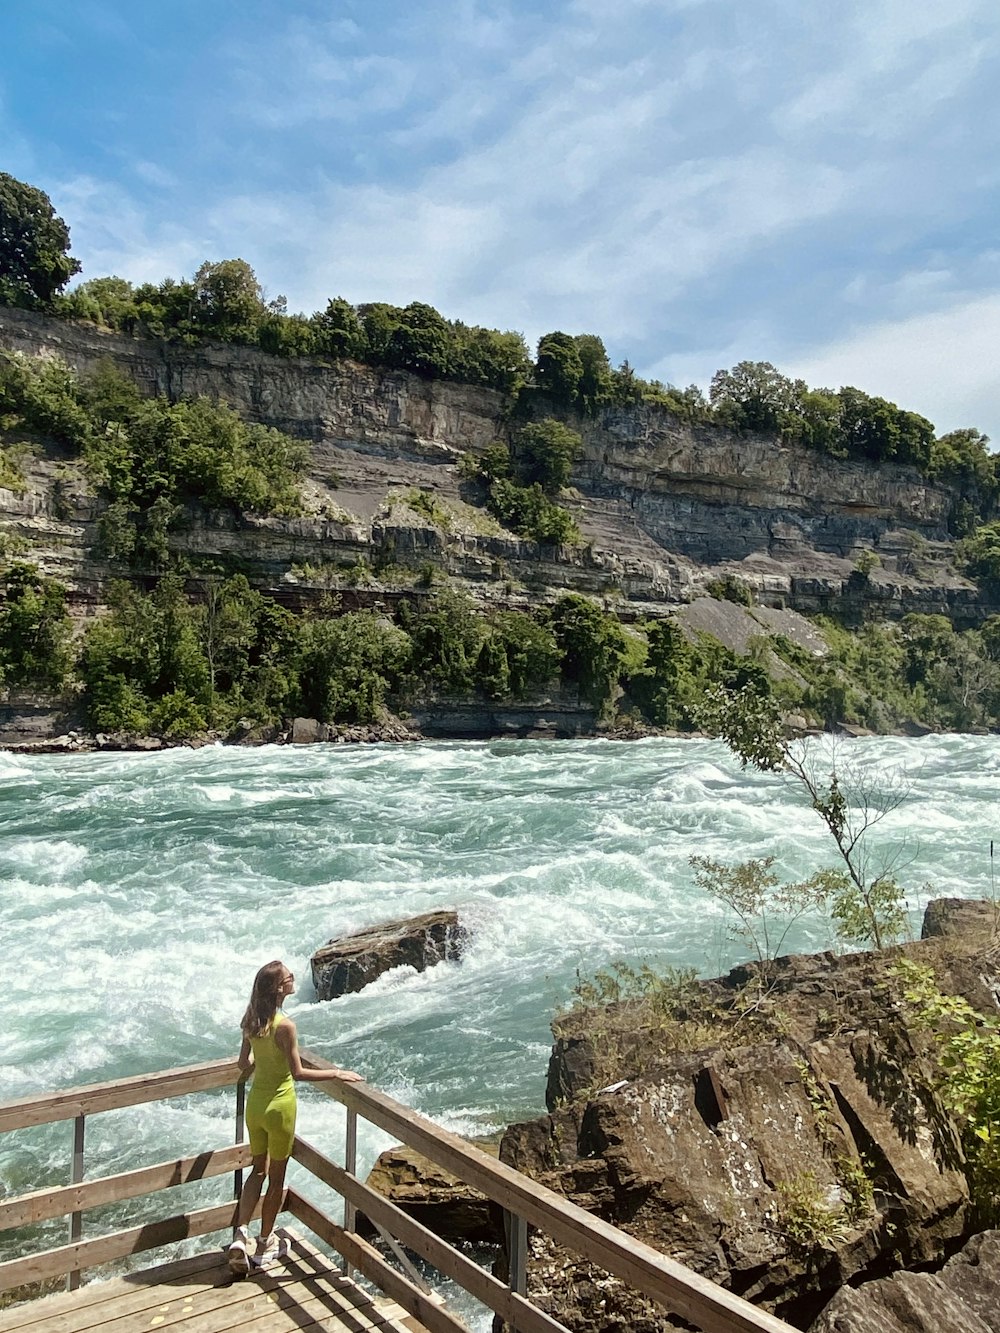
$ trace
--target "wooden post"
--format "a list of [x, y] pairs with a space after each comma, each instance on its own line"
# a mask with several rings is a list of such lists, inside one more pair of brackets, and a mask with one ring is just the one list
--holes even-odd
[[[70, 1184], [80, 1184], [84, 1178], [84, 1157], [85, 1115], [81, 1113], [74, 1118], [74, 1136]], [[69, 1238], [70, 1244], [80, 1240], [82, 1232], [82, 1215], [80, 1211], [75, 1211], [70, 1215]], [[79, 1287], [81, 1278], [80, 1270], [72, 1270], [67, 1277], [67, 1290], [74, 1291]]]
[[[345, 1154], [345, 1171], [352, 1175], [357, 1175], [357, 1111], [347, 1108], [346, 1117]], [[344, 1203], [344, 1230], [349, 1233], [354, 1233], [356, 1226], [356, 1207], [345, 1198]], [[352, 1274], [352, 1266], [345, 1260], [344, 1267], [345, 1276], [350, 1278]]]
[[526, 1219], [514, 1213], [508, 1213], [509, 1257], [509, 1286], [511, 1291], [522, 1296], [526, 1295], [527, 1227]]

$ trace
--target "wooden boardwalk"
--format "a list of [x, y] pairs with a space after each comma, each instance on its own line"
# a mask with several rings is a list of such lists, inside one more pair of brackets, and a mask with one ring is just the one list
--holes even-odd
[[226, 1265], [224, 1251], [217, 1249], [121, 1278], [91, 1283], [75, 1291], [53, 1295], [0, 1312], [0, 1333], [79, 1333], [98, 1329], [105, 1333], [137, 1333], [141, 1330], [174, 1330], [178, 1333], [222, 1333], [245, 1329], [249, 1333], [279, 1333], [289, 1329], [314, 1333], [424, 1333], [423, 1327], [390, 1299], [369, 1295], [294, 1231], [279, 1229], [289, 1239], [291, 1252], [286, 1262], [244, 1278], [234, 1278]]

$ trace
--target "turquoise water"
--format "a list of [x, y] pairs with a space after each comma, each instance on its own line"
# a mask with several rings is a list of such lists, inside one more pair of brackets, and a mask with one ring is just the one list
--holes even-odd
[[[622, 956], [718, 973], [744, 955], [728, 936], [722, 911], [695, 890], [687, 858], [696, 854], [731, 860], [772, 853], [791, 877], [833, 862], [828, 838], [799, 793], [782, 778], [741, 772], [722, 746], [709, 741], [653, 740], [627, 744], [600, 741], [453, 743], [388, 746], [178, 750], [152, 755], [16, 756], [0, 752], [0, 924], [8, 1015], [0, 1058], [0, 1099], [235, 1054], [238, 1022], [255, 968], [279, 955], [299, 977], [300, 991], [288, 1005], [304, 1045], [358, 1071], [379, 1087], [459, 1133], [484, 1133], [543, 1110], [550, 1016], [569, 995], [575, 977]], [[879, 844], [900, 854], [914, 920], [928, 895], [990, 896], [1000, 740], [951, 736], [850, 742], [840, 752], [870, 777], [904, 777], [910, 795], [878, 828]], [[330, 937], [385, 918], [456, 906], [472, 931], [465, 961], [419, 974], [399, 969], [357, 995], [318, 1004], [309, 981], [308, 956]], [[88, 1125], [88, 1171], [121, 1170], [231, 1141], [231, 1093], [186, 1098], [92, 1118]], [[60, 1125], [0, 1139], [0, 1188], [15, 1192], [66, 1179], [70, 1127]], [[300, 1132], [336, 1157], [341, 1152], [341, 1109], [308, 1088], [300, 1102]], [[827, 926], [817, 920], [802, 925], [792, 943], [803, 950], [830, 944]], [[369, 1162], [387, 1141], [373, 1129], [361, 1136], [361, 1156]], [[190, 1207], [204, 1203], [227, 1183], [214, 1181], [190, 1196]]]

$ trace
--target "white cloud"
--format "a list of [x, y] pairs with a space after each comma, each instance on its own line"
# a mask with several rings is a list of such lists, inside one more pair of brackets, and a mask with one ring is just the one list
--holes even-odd
[[996, 444], [1000, 444], [1000, 382], [996, 350], [1000, 343], [1000, 290], [987, 295], [964, 300], [950, 308], [895, 321], [875, 324], [784, 364], [781, 369], [814, 385], [853, 385], [929, 417], [941, 432], [972, 425], [986, 432]]
[[[614, 7], [578, 0], [556, 17], [502, 0], [429, 0], [419, 13], [402, 10], [397, 24], [308, 22], [292, 4], [286, 23], [226, 54], [206, 130], [221, 169], [198, 180], [196, 155], [156, 165], [134, 152], [132, 170], [151, 187], [148, 203], [86, 175], [59, 196], [88, 275], [114, 270], [136, 279], [191, 272], [204, 258], [246, 257], [272, 292], [286, 292], [292, 308], [315, 309], [336, 293], [356, 300], [429, 301], [449, 316], [539, 334], [555, 327], [601, 333], [614, 352], [677, 382], [706, 381], [714, 369], [746, 357], [819, 367], [857, 345], [873, 350], [865, 386], [918, 408], [941, 375], [923, 375], [920, 402], [890, 373], [893, 355], [920, 355], [919, 329], [958, 311], [993, 328], [974, 292], [1000, 290], [1000, 266], [990, 248], [998, 173], [988, 135], [969, 135], [970, 117], [990, 118], [981, 100], [998, 37], [987, 0], [879, 0], [844, 4], [832, 15], [766, 0], [752, 13], [732, 0], [633, 0]], [[988, 422], [980, 390], [968, 385], [970, 419]], [[162, 188], [183, 168], [189, 178], [167, 198]], [[936, 416], [959, 420], [946, 404]]]

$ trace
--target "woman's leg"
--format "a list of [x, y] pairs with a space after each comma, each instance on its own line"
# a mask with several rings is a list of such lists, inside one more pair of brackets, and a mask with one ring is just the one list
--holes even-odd
[[237, 1226], [245, 1226], [249, 1223], [260, 1197], [265, 1177], [268, 1173], [268, 1153], [253, 1156], [251, 1171], [243, 1185], [237, 1219]]
[[261, 1211], [261, 1225], [260, 1236], [262, 1241], [266, 1241], [273, 1229], [284, 1195], [284, 1184], [288, 1158], [279, 1161], [271, 1159], [268, 1175], [268, 1185]]

